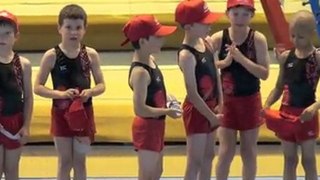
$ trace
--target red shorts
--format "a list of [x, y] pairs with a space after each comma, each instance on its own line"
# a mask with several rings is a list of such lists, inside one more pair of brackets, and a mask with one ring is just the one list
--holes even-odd
[[[185, 101], [182, 108], [183, 110], [183, 115], [182, 115], [184, 123], [186, 134], [188, 136], [194, 134], [198, 134], [205, 133], [207, 134], [213, 132], [218, 127], [214, 128], [211, 128], [211, 126], [209, 122], [190, 102], [186, 101]], [[215, 107], [217, 106], [217, 102], [215, 101], [208, 101], [206, 103], [211, 110], [214, 111]]]
[[[311, 139], [316, 139], [319, 135], [319, 124], [318, 115], [315, 116], [312, 120], [308, 121], [302, 123], [299, 119], [300, 114], [303, 112], [304, 108], [297, 108], [285, 106], [281, 106], [280, 111], [274, 111], [270, 110], [266, 111], [266, 122], [267, 126], [270, 130], [274, 131], [276, 136], [281, 139], [287, 141], [291, 142], [298, 143]], [[297, 118], [291, 119], [287, 118], [283, 115], [280, 115], [281, 113], [283, 114], [283, 112], [287, 115], [297, 117]]]
[[[13, 115], [7, 116], [0, 116], [0, 123], [4, 128], [7, 131], [14, 135], [18, 133], [22, 127], [24, 122], [23, 117], [23, 113], [18, 113]], [[19, 140], [14, 140], [10, 139], [4, 135], [0, 132], [0, 144], [1, 144], [7, 149], [16, 149], [20, 147], [21, 147], [21, 142], [20, 144]]]
[[96, 131], [95, 128], [94, 117], [93, 108], [94, 107], [90, 106], [85, 107], [85, 108], [88, 119], [88, 123], [86, 129], [82, 131], [75, 131], [71, 130], [64, 116], [66, 111], [66, 109], [61, 109], [53, 107], [52, 106], [51, 115], [52, 115], [51, 120], [51, 133], [53, 136], [60, 137], [71, 137], [78, 136], [82, 137], [85, 136], [89, 136], [93, 142], [94, 138], [94, 135]]
[[224, 102], [223, 111], [224, 117], [221, 123], [221, 126], [226, 128], [243, 131], [247, 130], [254, 129], [260, 126], [264, 123], [264, 120], [260, 115], [262, 107], [260, 94], [258, 91], [258, 93], [248, 96], [240, 97], [224, 95]]
[[151, 119], [147, 119], [139, 117], [135, 117], [133, 121], [132, 128], [132, 132], [133, 144], [136, 150], [148, 150], [157, 152], [161, 152], [163, 150], [164, 144], [165, 123], [165, 120]]

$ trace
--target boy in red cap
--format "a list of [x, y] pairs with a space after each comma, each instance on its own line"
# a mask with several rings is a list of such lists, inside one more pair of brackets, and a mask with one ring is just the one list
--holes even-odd
[[175, 21], [180, 24], [184, 30], [185, 34], [181, 47], [178, 53], [178, 63], [182, 71], [184, 78], [187, 94], [183, 106], [183, 118], [187, 139], [187, 165], [184, 180], [210, 179], [211, 175], [212, 163], [214, 157], [215, 131], [218, 128], [222, 115], [217, 111], [222, 103], [221, 88], [218, 71], [215, 65], [213, 51], [210, 45], [205, 40], [209, 33], [211, 24], [218, 20], [220, 15], [212, 13], [208, 8], [206, 3], [202, 0], [184, 0], [178, 4], [175, 14]]
[[134, 49], [133, 57], [129, 73], [129, 85], [133, 92], [133, 103], [135, 115], [132, 126], [132, 135], [134, 147], [138, 154], [138, 163], [139, 167], [138, 180], [155, 180], [160, 179], [162, 172], [165, 123], [165, 116], [167, 115], [173, 118], [179, 118], [182, 110], [179, 109], [166, 108], [167, 99], [166, 90], [162, 73], [155, 62], [155, 58], [151, 55], [154, 53], [159, 53], [163, 44], [164, 37], [170, 35], [176, 30], [176, 26], [166, 26], [162, 25], [151, 15], [140, 15], [134, 17], [127, 22], [123, 29], [123, 32], [127, 39], [121, 44], [124, 45], [130, 41]]
[[[302, 158], [301, 162], [305, 172], [305, 178], [309, 180], [317, 180], [316, 153], [315, 148], [316, 144], [316, 140], [319, 134], [319, 128], [318, 111], [320, 107], [320, 101], [316, 102], [316, 90], [320, 75], [320, 52], [316, 50], [312, 42], [316, 31], [316, 22], [312, 13], [308, 11], [299, 11], [294, 16], [289, 25], [290, 29], [290, 38], [296, 47], [280, 54], [276, 51], [276, 56], [280, 64], [280, 69], [277, 82], [275, 87], [271, 92], [264, 106], [265, 110], [265, 117], [269, 128], [273, 125], [271, 129], [275, 132], [276, 136], [280, 139], [282, 144], [285, 163], [284, 162], [283, 180], [296, 180], [296, 171], [299, 160], [298, 157], [298, 147], [301, 147]], [[270, 113], [273, 111], [268, 110], [281, 96], [283, 93], [283, 97], [279, 114], [282, 119], [275, 121]]]
[[19, 35], [19, 28], [16, 16], [7, 11], [0, 11], [0, 88], [0, 155], [0, 160], [1, 164], [0, 168], [1, 176], [3, 172], [6, 180], [19, 180], [19, 163], [22, 147], [21, 149], [22, 144], [26, 143], [26, 139], [29, 135], [30, 124], [33, 106], [33, 95], [31, 81], [31, 64], [29, 60], [19, 55], [13, 51], [13, 46]]
[[217, 63], [217, 67], [221, 69], [222, 73], [222, 83], [224, 98], [223, 112], [224, 116], [219, 131], [219, 143], [220, 141], [218, 161], [216, 171], [217, 180], [224, 180], [228, 178], [229, 171], [231, 163], [235, 154], [237, 139], [237, 133], [239, 130], [240, 138], [240, 153], [243, 163], [243, 179], [250, 180], [255, 179], [256, 173], [257, 139], [258, 141], [259, 128], [263, 123], [260, 113], [262, 107], [260, 93], [260, 79], [266, 80], [269, 73], [269, 60], [266, 39], [264, 35], [250, 28], [249, 25], [250, 21], [254, 15], [255, 9], [253, 0], [228, 0], [226, 14], [230, 23], [230, 27], [223, 30], [212, 35], [213, 46], [218, 50], [219, 61]]
[[[92, 97], [102, 94], [105, 89], [104, 81], [102, 72], [100, 68], [100, 59], [98, 53], [93, 49], [82, 44], [83, 37], [86, 31], [87, 23], [87, 15], [83, 8], [75, 4], [71, 4], [66, 6], [60, 11], [58, 23], [58, 30], [61, 36], [61, 43], [46, 52], [42, 58], [39, 71], [35, 83], [35, 93], [43, 97], [49, 98], [53, 99], [51, 127], [51, 132], [54, 137], [54, 141], [58, 155], [58, 180], [65, 180], [70, 179], [70, 172], [73, 168], [74, 175], [74, 179], [86, 179], [86, 167], [85, 163], [86, 155], [79, 147], [84, 147], [77, 145], [82, 144], [90, 145], [94, 138], [95, 128], [93, 112]], [[70, 123], [74, 122], [79, 115], [74, 114], [74, 109], [84, 109], [87, 117], [83, 122], [87, 122], [81, 129], [74, 129]], [[49, 88], [45, 86], [48, 76], [51, 72], [53, 89]], [[79, 97], [83, 103], [83, 107], [75, 108], [70, 104], [74, 103], [79, 104]], [[91, 80], [90, 76], [92, 74], [96, 85], [90, 88]], [[71, 105], [72, 109], [68, 110]]]

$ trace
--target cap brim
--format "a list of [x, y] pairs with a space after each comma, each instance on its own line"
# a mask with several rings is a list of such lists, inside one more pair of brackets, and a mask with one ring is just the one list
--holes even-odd
[[154, 36], [161, 36], [159, 37], [163, 36], [167, 36], [170, 35], [176, 31], [177, 27], [175, 26], [166, 26], [162, 25], [155, 33]]
[[253, 11], [257, 10], [250, 4], [244, 3], [235, 3], [237, 4], [232, 4], [227, 7], [227, 9], [234, 8], [234, 7], [243, 6]]
[[222, 13], [213, 13], [211, 12], [207, 14], [204, 18], [199, 21], [199, 23], [208, 24], [210, 24], [215, 22], [219, 20], [224, 14]]

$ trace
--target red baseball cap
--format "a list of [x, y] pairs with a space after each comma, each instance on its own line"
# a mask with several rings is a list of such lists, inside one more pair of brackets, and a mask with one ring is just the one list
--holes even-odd
[[202, 0], [183, 0], [183, 1], [179, 3], [176, 9], [175, 14], [175, 21], [179, 23], [184, 25], [187, 24], [197, 23], [210, 24], [215, 22], [224, 14], [213, 13], [210, 11], [208, 7], [206, 2]]
[[177, 28], [176, 26], [169, 26], [161, 25], [156, 18], [152, 15], [137, 15], [139, 16], [135, 16], [128, 21], [125, 25], [122, 30], [127, 39], [123, 42], [121, 43], [121, 47], [130, 41], [132, 42], [137, 41], [141, 38], [145, 38], [149, 36], [160, 36], [160, 37], [169, 35], [173, 33]]
[[254, 0], [228, 0], [227, 3], [227, 9], [228, 9], [238, 6], [246, 6], [253, 10], [255, 10], [254, 5]]
[[17, 31], [19, 31], [18, 22], [17, 17], [13, 14], [5, 10], [1, 10], [3, 11], [0, 11], [0, 20], [3, 20], [8, 21], [14, 24]]

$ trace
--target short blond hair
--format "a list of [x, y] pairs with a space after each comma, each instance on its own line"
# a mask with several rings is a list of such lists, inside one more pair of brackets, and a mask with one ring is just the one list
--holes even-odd
[[306, 10], [301, 10], [297, 12], [293, 15], [293, 16], [289, 24], [290, 26], [290, 30], [296, 30], [300, 31], [302, 30], [306, 32], [314, 32], [316, 29], [316, 21], [314, 16], [310, 11]]

